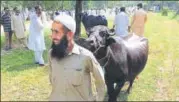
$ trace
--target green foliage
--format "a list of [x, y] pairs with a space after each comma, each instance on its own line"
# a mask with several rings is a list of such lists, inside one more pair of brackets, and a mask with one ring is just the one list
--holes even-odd
[[43, 9], [49, 11], [49, 10], [51, 11], [58, 10], [62, 10], [62, 9], [66, 10], [70, 10], [74, 9], [75, 5], [75, 2], [77, 1], [65, 1], [67, 0], [59, 1], [49, 1], [43, 0], [45, 1], [2, 1], [2, 8], [4, 8], [6, 6], [10, 7], [10, 9], [14, 8], [16, 6], [22, 8], [32, 8], [37, 5], [41, 5]]
[[[177, 1], [122, 1], [118, 0], [118, 1], [97, 0], [98, 1], [90, 0], [83, 0], [83, 10], [92, 9], [97, 9], [110, 8], [123, 6], [127, 7], [128, 6], [135, 6], [140, 2], [148, 6], [160, 5], [161, 7], [166, 6], [175, 6], [179, 5], [179, 2]], [[67, 0], [62, 0], [56, 1], [58, 0], [52, 1], [48, 0], [48, 1], [45, 0], [41, 1], [37, 0], [35, 1], [31, 1], [27, 0], [21, 1], [17, 0], [15, 1], [3, 0], [5, 1], [1, 1], [1, 8], [5, 8], [3, 7], [8, 6], [11, 8], [17, 6], [21, 8], [29, 8], [33, 7], [37, 5], [41, 5], [45, 10], [59, 10], [61, 9], [70, 10], [75, 8], [75, 4], [76, 0], [71, 0], [73, 1]]]
[[116, 1], [107, 1], [107, 7], [109, 8], [113, 8], [115, 4]]
[[4, 9], [4, 7], [10, 7], [8, 8], [12, 9], [17, 6], [18, 7], [21, 9], [23, 4], [23, 1], [11, 1], [5, 0], [7, 1], [1, 1], [1, 8]]
[[92, 9], [104, 9], [106, 7], [107, 3], [107, 1], [95, 1], [91, 0], [87, 1], [89, 0], [84, 0], [83, 3], [83, 10]]
[[55, 10], [59, 8], [61, 7], [59, 5], [58, 7], [56, 6], [60, 4], [60, 0], [59, 2], [54, 1], [56, 2], [48, 1], [43, 1], [44, 6], [47, 11], [50, 10]]
[[89, 9], [91, 5], [91, 0], [90, 1], [84, 0], [86, 1], [82, 1], [82, 9], [85, 10]]
[[170, 10], [166, 7], [164, 8], [163, 9], [161, 13], [162, 13], [162, 16], [168, 16], [168, 11]]
[[67, 10], [71, 10], [75, 9], [75, 3], [77, 2], [73, 1], [67, 1], [69, 0], [63, 2], [65, 3], [63, 4], [65, 9]]

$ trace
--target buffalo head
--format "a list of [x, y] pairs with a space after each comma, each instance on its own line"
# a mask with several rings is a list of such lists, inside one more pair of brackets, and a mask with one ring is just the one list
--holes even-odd
[[96, 26], [92, 28], [88, 31], [89, 35], [89, 37], [85, 40], [90, 43], [90, 45], [94, 47], [96, 49], [100, 48], [101, 47], [108, 46], [105, 44], [107, 44], [106, 40], [111, 36], [115, 35], [114, 34], [114, 32], [113, 32], [108, 28], [107, 27], [102, 25], [97, 25], [99, 26]]

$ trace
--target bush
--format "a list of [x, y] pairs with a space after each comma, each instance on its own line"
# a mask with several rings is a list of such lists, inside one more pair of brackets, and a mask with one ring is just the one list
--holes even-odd
[[162, 12], [162, 16], [168, 16], [168, 10], [169, 12], [168, 8], [163, 8]]
[[173, 17], [174, 18], [175, 18], [179, 17], [179, 10], [178, 10]]

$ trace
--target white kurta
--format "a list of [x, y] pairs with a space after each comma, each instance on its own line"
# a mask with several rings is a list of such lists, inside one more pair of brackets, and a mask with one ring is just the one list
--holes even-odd
[[123, 37], [127, 36], [128, 34], [129, 19], [128, 15], [126, 13], [122, 12], [121, 12], [115, 16], [114, 24], [115, 26], [115, 34]]
[[13, 31], [14, 29], [15, 34], [18, 39], [23, 38], [25, 38], [25, 33], [24, 29], [25, 29], [24, 21], [21, 15], [16, 16], [18, 15], [13, 15], [12, 18], [11, 23], [11, 27]]
[[31, 14], [30, 17], [30, 23], [29, 34], [30, 32], [28, 42], [28, 47], [30, 50], [37, 51], [41, 51], [46, 49], [44, 39], [44, 35], [43, 30], [44, 26], [42, 22], [41, 17], [39, 17], [35, 14]]
[[43, 10], [42, 12], [42, 21], [44, 26], [46, 27], [48, 23], [47, 20], [46, 14]]

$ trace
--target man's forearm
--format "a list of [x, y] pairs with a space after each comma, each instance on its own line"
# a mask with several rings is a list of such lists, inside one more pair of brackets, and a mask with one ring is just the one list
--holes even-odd
[[105, 89], [105, 84], [104, 86], [98, 87], [97, 90], [97, 101], [104, 101], [106, 92]]
[[113, 25], [113, 30], [115, 27], [115, 25]]
[[130, 32], [130, 26], [128, 26], [128, 32]]

